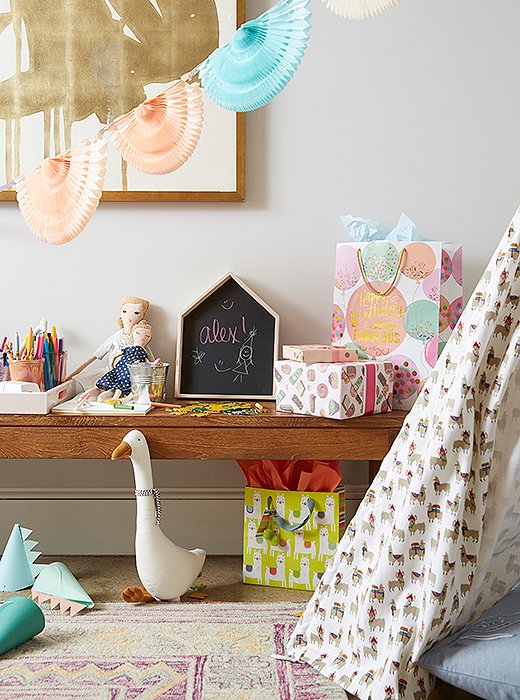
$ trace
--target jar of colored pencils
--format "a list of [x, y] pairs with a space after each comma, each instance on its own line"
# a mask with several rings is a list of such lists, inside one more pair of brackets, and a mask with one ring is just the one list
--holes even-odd
[[45, 360], [43, 359], [19, 359], [21, 360], [10, 359], [9, 362], [10, 377], [12, 381], [32, 382], [38, 384], [41, 391], [45, 391], [44, 372], [44, 364]]

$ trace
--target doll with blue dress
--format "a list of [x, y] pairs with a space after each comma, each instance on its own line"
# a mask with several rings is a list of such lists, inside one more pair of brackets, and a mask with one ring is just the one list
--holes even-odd
[[148, 361], [149, 357], [146, 349], [151, 340], [153, 335], [151, 326], [146, 320], [142, 320], [133, 327], [131, 334], [131, 345], [122, 348], [119, 358], [111, 370], [106, 373], [96, 382], [96, 386], [101, 392], [98, 397], [98, 402], [105, 402], [110, 399], [116, 399], [122, 396], [126, 396], [131, 393], [131, 379], [130, 375], [129, 364], [139, 363]]
[[[135, 325], [146, 319], [150, 304], [147, 300], [132, 296], [127, 296], [121, 301], [119, 309], [119, 316], [117, 320], [119, 330], [104, 341], [85, 362], [68, 375], [67, 379], [76, 378], [86, 393], [93, 395], [97, 394], [95, 387], [97, 380], [109, 370], [113, 368], [121, 356], [124, 349], [133, 345], [132, 332]], [[146, 350], [149, 361], [153, 361], [154, 357], [149, 346]], [[99, 367], [99, 362], [103, 362], [104, 367]]]

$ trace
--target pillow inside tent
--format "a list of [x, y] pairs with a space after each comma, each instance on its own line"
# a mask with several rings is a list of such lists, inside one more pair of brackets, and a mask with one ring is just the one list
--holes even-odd
[[477, 620], [435, 645], [419, 659], [419, 664], [441, 680], [487, 700], [518, 700], [520, 695], [520, 584]]

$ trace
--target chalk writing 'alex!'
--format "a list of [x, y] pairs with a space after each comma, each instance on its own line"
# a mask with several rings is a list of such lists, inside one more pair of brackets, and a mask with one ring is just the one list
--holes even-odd
[[[214, 319], [211, 326], [207, 325], [202, 327], [200, 331], [199, 338], [201, 344], [225, 343], [229, 343], [233, 344], [242, 342], [237, 338], [238, 330], [239, 330], [237, 326], [221, 326], [219, 319]], [[245, 334], [246, 331], [246, 321], [245, 317], [242, 317], [242, 329]]]

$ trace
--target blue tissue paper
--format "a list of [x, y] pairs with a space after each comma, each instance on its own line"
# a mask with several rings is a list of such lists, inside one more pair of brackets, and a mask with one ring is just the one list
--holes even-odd
[[402, 212], [397, 225], [386, 224], [378, 221], [347, 215], [340, 217], [347, 231], [355, 242], [387, 241], [400, 242], [407, 242], [425, 240], [418, 236], [415, 223], [405, 214]]

